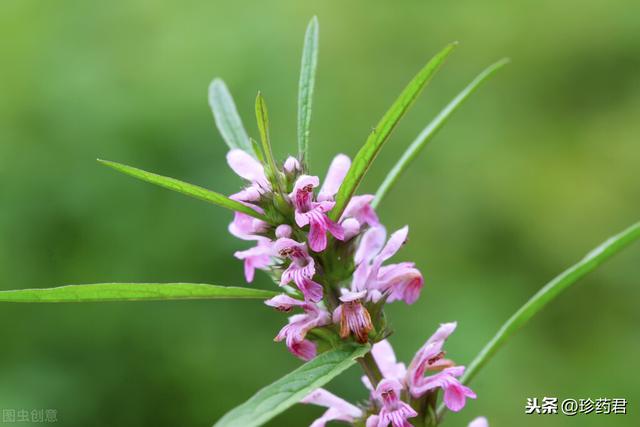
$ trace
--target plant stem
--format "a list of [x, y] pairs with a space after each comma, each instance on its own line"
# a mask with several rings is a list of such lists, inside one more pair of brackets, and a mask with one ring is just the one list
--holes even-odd
[[357, 359], [363, 370], [369, 379], [374, 389], [383, 377], [380, 370], [378, 365], [373, 357], [371, 352], [367, 352], [362, 358]]

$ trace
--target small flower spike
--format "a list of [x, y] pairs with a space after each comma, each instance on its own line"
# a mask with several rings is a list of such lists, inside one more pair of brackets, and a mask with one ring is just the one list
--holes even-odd
[[326, 412], [312, 423], [310, 427], [325, 427], [326, 423], [330, 421], [342, 421], [350, 423], [363, 416], [362, 411], [357, 407], [342, 399], [323, 389], [317, 389], [305, 397], [301, 402], [305, 404], [312, 404], [329, 408]]
[[[378, 427], [386, 427], [390, 424], [394, 427], [412, 427], [408, 419], [418, 415], [414, 409], [406, 403], [400, 400], [399, 396], [402, 389], [400, 382], [394, 379], [383, 379], [377, 386], [374, 394], [381, 404], [382, 407], [378, 415], [371, 421], [367, 420], [367, 426], [374, 425]], [[377, 424], [372, 423], [377, 419]]]

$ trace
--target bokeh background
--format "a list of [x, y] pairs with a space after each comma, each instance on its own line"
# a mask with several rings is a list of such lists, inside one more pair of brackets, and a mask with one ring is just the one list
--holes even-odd
[[[410, 223], [412, 239], [397, 259], [415, 260], [428, 279], [421, 299], [413, 307], [397, 304], [388, 310], [397, 333], [390, 339], [405, 362], [441, 322], [457, 320], [460, 328], [447, 344], [450, 357], [467, 364], [501, 323], [544, 283], [610, 235], [640, 218], [640, 19], [640, 3], [632, 0], [455, 1], [276, 1], [262, 2], [208, 1], [157, 2], [138, 0], [102, 2], [3, 0], [0, 9], [0, 289], [115, 281], [187, 281], [233, 285], [243, 283], [242, 266], [231, 254], [247, 246], [226, 234], [229, 212], [128, 178], [95, 163], [97, 156], [123, 162], [231, 193], [241, 185], [224, 161], [226, 148], [215, 129], [205, 93], [211, 78], [221, 75], [231, 88], [250, 134], [257, 135], [251, 109], [256, 90], [262, 90], [269, 103], [276, 154], [281, 157], [295, 150], [296, 91], [303, 31], [311, 15], [320, 16], [321, 46], [312, 130], [311, 164], [321, 177], [336, 151], [354, 155], [377, 120], [417, 69], [448, 41], [459, 40], [461, 45], [392, 137], [368, 175], [362, 190], [374, 191], [386, 171], [431, 117], [482, 68], [506, 55], [514, 61], [478, 91], [429, 146], [378, 210], [391, 230]], [[56, 408], [60, 426], [207, 426], [258, 389], [299, 365], [273, 338], [286, 319], [256, 302], [202, 302], [0, 305], [0, 408]], [[473, 383], [479, 398], [445, 424], [462, 426], [479, 414], [488, 416], [493, 426], [640, 426], [637, 364], [640, 359], [639, 246], [635, 245], [561, 296], [512, 339]], [[629, 399], [629, 416], [524, 416], [526, 397], [620, 397]], [[355, 367], [328, 387], [353, 401], [366, 397]], [[323, 410], [299, 405], [269, 424], [273, 426], [305, 426]], [[254, 287], [272, 287], [260, 273]]]

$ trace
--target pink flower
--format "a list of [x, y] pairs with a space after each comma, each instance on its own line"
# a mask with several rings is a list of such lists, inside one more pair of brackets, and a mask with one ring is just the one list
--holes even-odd
[[292, 174], [301, 171], [301, 166], [299, 162], [295, 157], [289, 156], [285, 161], [283, 165], [283, 169], [286, 174]]
[[304, 398], [301, 403], [318, 405], [328, 408], [326, 412], [312, 423], [310, 427], [324, 427], [328, 421], [342, 421], [350, 423], [363, 416], [362, 411], [357, 407], [342, 399], [323, 389], [317, 389]]
[[289, 323], [283, 327], [273, 341], [279, 342], [284, 340], [289, 351], [297, 357], [305, 361], [310, 360], [316, 356], [316, 347], [314, 343], [305, 339], [307, 333], [312, 329], [316, 327], [323, 326], [329, 323], [329, 313], [313, 304], [305, 304], [302, 307], [306, 313], [294, 315], [289, 318]]
[[321, 285], [311, 280], [315, 274], [315, 262], [308, 253], [304, 244], [285, 237], [277, 239], [274, 245], [275, 251], [281, 256], [292, 260], [289, 266], [282, 274], [281, 281], [281, 285], [285, 285], [293, 281], [308, 300], [315, 302], [322, 300], [323, 289]]
[[268, 224], [264, 221], [250, 216], [241, 212], [234, 212], [234, 220], [229, 224], [228, 229], [232, 235], [243, 240], [255, 240], [268, 239], [265, 237], [259, 234], [264, 233], [268, 230]]
[[[472, 390], [461, 384], [457, 378], [463, 375], [465, 366], [453, 366], [452, 362], [444, 359], [443, 344], [456, 327], [456, 322], [441, 325], [433, 336], [429, 338], [413, 358], [407, 373], [407, 382], [411, 394], [415, 399], [436, 388], [442, 388], [444, 392], [444, 403], [450, 410], [457, 412], [464, 407], [467, 397], [475, 399], [476, 395]], [[424, 378], [424, 373], [428, 370], [435, 370], [444, 368], [442, 371]]]
[[241, 177], [246, 180], [251, 182], [250, 186], [242, 192], [235, 195], [236, 199], [251, 202], [256, 201], [262, 193], [271, 192], [271, 186], [265, 174], [263, 165], [246, 152], [240, 149], [231, 149], [227, 155], [227, 161], [232, 170]]
[[424, 284], [423, 276], [413, 263], [406, 262], [382, 266], [384, 262], [393, 256], [403, 245], [407, 239], [408, 227], [404, 227], [392, 234], [388, 241], [384, 244], [386, 233], [382, 226], [377, 226], [369, 229], [363, 236], [355, 255], [355, 261], [358, 266], [355, 271], [352, 283], [352, 289], [366, 289], [368, 293], [368, 300], [377, 301], [383, 293], [388, 293], [388, 302], [402, 300], [409, 304], [415, 303]]
[[323, 251], [327, 245], [327, 230], [338, 240], [344, 240], [344, 231], [342, 227], [329, 219], [326, 213], [330, 211], [335, 205], [333, 198], [337, 192], [350, 166], [350, 161], [348, 157], [343, 155], [338, 155], [333, 160], [324, 183], [318, 195], [317, 201], [313, 200], [313, 189], [319, 186], [319, 180], [317, 176], [302, 175], [296, 181], [292, 192], [289, 196], [295, 208], [295, 221], [300, 228], [310, 224], [309, 239], [309, 247], [316, 252]]
[[354, 218], [361, 224], [366, 224], [372, 227], [380, 225], [378, 217], [370, 203], [374, 200], [374, 195], [359, 195], [357, 196], [353, 196], [347, 205], [342, 215], [341, 220], [348, 218]]
[[415, 264], [411, 262], [404, 262], [381, 267], [378, 272], [377, 280], [381, 289], [385, 289], [391, 291], [386, 302], [392, 302], [402, 300], [408, 304], [412, 304], [418, 299], [421, 290], [424, 284], [424, 280], [420, 271], [415, 268]]
[[437, 388], [442, 388], [444, 392], [443, 400], [446, 406], [452, 411], [457, 412], [461, 410], [465, 405], [467, 397], [474, 399], [478, 396], [469, 388], [461, 384], [457, 378], [464, 374], [464, 366], [453, 366], [455, 367], [446, 368], [442, 371], [429, 377], [424, 378], [420, 385], [412, 390], [412, 394], [423, 394], [430, 390]]
[[370, 315], [366, 308], [362, 305], [361, 300], [366, 294], [366, 290], [359, 292], [346, 292], [340, 297], [341, 305], [334, 310], [333, 317], [334, 323], [340, 323], [340, 335], [342, 339], [346, 338], [353, 333], [359, 343], [366, 343], [368, 340], [368, 334], [373, 328], [373, 326]]
[[484, 417], [478, 417], [468, 424], [468, 427], [489, 427], [489, 425], [487, 419]]
[[[381, 409], [375, 420], [377, 420], [377, 427], [386, 427], [390, 424], [394, 427], [412, 427], [407, 418], [418, 416], [417, 412], [406, 403], [400, 400], [399, 396], [402, 386], [399, 381], [392, 379], [383, 379], [377, 386], [374, 394], [382, 405]], [[371, 423], [367, 419], [367, 427]]]
[[258, 241], [257, 246], [243, 251], [238, 251], [233, 254], [237, 259], [244, 260], [244, 272], [246, 280], [250, 284], [253, 280], [256, 268], [266, 270], [270, 266], [272, 262], [271, 260], [273, 255], [272, 242], [266, 238]]
[[354, 218], [347, 218], [340, 223], [344, 231], [344, 240], [347, 241], [359, 234], [361, 230], [361, 226], [359, 222]]
[[265, 304], [276, 309], [276, 310], [284, 312], [289, 312], [295, 307], [308, 307], [308, 302], [296, 299], [285, 294], [280, 294], [270, 299], [265, 301]]

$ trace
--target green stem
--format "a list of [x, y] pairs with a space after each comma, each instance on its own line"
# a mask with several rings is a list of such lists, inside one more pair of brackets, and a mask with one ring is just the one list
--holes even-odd
[[373, 357], [371, 352], [367, 352], [362, 358], [357, 359], [363, 370], [369, 379], [374, 389], [380, 381], [381, 381], [383, 377], [380, 370], [378, 365]]
[[[636, 240], [640, 238], [640, 223], [639, 221], [618, 234], [611, 237], [590, 252], [581, 260], [550, 281], [534, 295], [513, 315], [506, 322], [469, 365], [461, 380], [465, 384], [470, 382], [479, 371], [506, 342], [510, 337], [538, 312], [562, 292], [583, 277]], [[439, 421], [447, 410], [442, 404], [438, 410]]]

